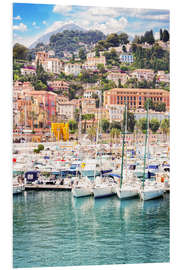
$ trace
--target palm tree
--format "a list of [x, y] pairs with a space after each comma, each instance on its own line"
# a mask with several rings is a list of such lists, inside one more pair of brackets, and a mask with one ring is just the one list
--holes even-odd
[[87, 132], [89, 137], [90, 137], [90, 139], [92, 142], [94, 138], [95, 140], [96, 136], [96, 128], [92, 126], [93, 127], [88, 128]]
[[170, 127], [170, 123], [169, 119], [163, 119], [161, 123], [161, 126], [160, 127], [163, 133], [164, 136], [165, 134], [165, 142], [167, 139], [167, 135], [169, 135]]
[[32, 127], [31, 127], [33, 131], [34, 129], [34, 121], [38, 119], [38, 116], [36, 112], [35, 111], [31, 111], [30, 113], [30, 117], [32, 121], [31, 124], [32, 122]]
[[110, 137], [114, 140], [115, 139], [116, 144], [117, 142], [117, 138], [119, 138], [120, 134], [120, 130], [116, 128], [112, 128], [110, 132]]

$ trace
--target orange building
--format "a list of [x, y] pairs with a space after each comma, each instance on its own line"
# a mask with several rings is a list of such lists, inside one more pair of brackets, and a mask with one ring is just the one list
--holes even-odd
[[119, 105], [117, 104], [123, 105], [128, 102], [129, 108], [133, 109], [142, 108], [144, 107], [144, 104], [147, 99], [151, 99], [153, 102], [157, 102], [161, 103], [162, 102], [166, 104], [166, 109], [169, 110], [170, 105], [169, 96], [169, 92], [161, 89], [139, 89], [119, 88], [115, 88], [104, 92], [104, 105]]

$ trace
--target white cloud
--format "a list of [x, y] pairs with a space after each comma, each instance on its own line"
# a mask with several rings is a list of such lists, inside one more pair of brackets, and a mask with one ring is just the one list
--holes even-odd
[[23, 32], [27, 31], [27, 26], [25, 24], [21, 23], [19, 25], [15, 25], [13, 26], [13, 30], [15, 30]]
[[36, 22], [34, 22], [33, 21], [32, 26], [36, 26]]
[[44, 25], [48, 23], [44, 20], [42, 23], [43, 23]]
[[105, 23], [96, 23], [91, 27], [90, 28], [95, 30], [96, 29], [101, 31], [106, 34], [113, 33], [115, 33], [123, 30], [128, 24], [128, 22], [126, 18], [122, 17], [120, 19], [116, 19], [112, 18], [108, 19]]
[[22, 19], [19, 15], [15, 17], [12, 18], [15, 20], [21, 20]]
[[72, 6], [65, 6], [55, 5], [53, 9], [54, 14], [55, 13], [59, 13], [62, 14], [70, 12], [72, 10]]

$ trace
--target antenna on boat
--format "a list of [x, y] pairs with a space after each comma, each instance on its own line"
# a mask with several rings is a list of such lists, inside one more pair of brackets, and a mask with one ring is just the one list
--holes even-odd
[[126, 127], [125, 129], [126, 117], [126, 113], [127, 107], [126, 106], [127, 106], [125, 102], [125, 107], [124, 119], [124, 123], [123, 138], [122, 150], [122, 154], [121, 169], [120, 183], [120, 187], [121, 189], [123, 178], [123, 167], [124, 155], [124, 151], [125, 137], [125, 133]]
[[149, 126], [148, 128], [149, 124], [148, 125], [149, 121], [148, 118], [149, 114], [148, 116], [149, 108], [149, 99], [147, 102], [147, 107], [146, 122], [146, 131], [145, 144], [144, 157], [144, 161], [143, 176], [143, 182], [142, 186], [144, 190], [145, 175], [146, 161], [146, 154], [147, 148], [148, 134], [148, 130]]

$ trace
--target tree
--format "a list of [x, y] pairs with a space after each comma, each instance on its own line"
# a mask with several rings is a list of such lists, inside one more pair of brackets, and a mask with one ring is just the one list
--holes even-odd
[[160, 40], [162, 40], [163, 36], [163, 32], [161, 28], [160, 30]]
[[158, 119], [154, 118], [149, 122], [149, 126], [153, 133], [156, 133], [160, 126], [160, 121], [159, 123]]
[[110, 129], [114, 129], [113, 128], [121, 130], [121, 123], [117, 121], [112, 121], [112, 123], [110, 125]]
[[28, 49], [28, 48], [18, 43], [16, 43], [13, 47], [13, 58], [16, 59], [20, 59], [24, 60], [27, 59]]
[[142, 41], [149, 43], [150, 45], [154, 44], [155, 40], [153, 35], [153, 31], [151, 29], [150, 31], [146, 31], [143, 38], [145, 39]]
[[128, 111], [127, 114], [127, 130], [132, 133], [134, 132], [134, 129], [136, 121], [133, 113], [132, 113]]
[[162, 36], [162, 41], [165, 42], [169, 41], [169, 32], [166, 30], [164, 30]]
[[79, 53], [79, 57], [82, 61], [86, 60], [86, 54], [84, 49], [82, 48], [80, 48]]
[[117, 34], [113, 33], [111, 34], [109, 34], [106, 39], [106, 41], [109, 45], [109, 47], [115, 47], [119, 46], [119, 38]]
[[162, 131], [165, 136], [165, 140], [167, 140], [167, 136], [169, 133], [170, 127], [170, 123], [169, 119], [163, 119], [161, 123], [160, 127]]
[[119, 138], [120, 134], [120, 130], [116, 128], [112, 128], [110, 132], [110, 136], [112, 140], [113, 138], [113, 140]]
[[144, 103], [144, 109], [147, 110], [147, 106], [149, 102], [149, 109], [153, 109], [152, 110], [154, 109], [154, 105], [152, 99], [147, 99]]
[[75, 133], [76, 129], [77, 131], [78, 126], [77, 122], [74, 120], [69, 120], [68, 124], [69, 123], [70, 134], [71, 133]]
[[108, 120], [106, 119], [102, 119], [100, 124], [102, 129], [104, 133], [107, 133], [109, 130], [110, 124]]
[[96, 128], [95, 127], [91, 127], [87, 129], [87, 132], [89, 137], [91, 141], [95, 140], [96, 136]]
[[105, 64], [97, 64], [97, 69], [98, 67], [99, 72], [103, 74], [107, 72], [106, 71], [104, 65]]
[[129, 43], [128, 36], [126, 33], [121, 33], [119, 36], [119, 44], [123, 45], [124, 44], [128, 44]]
[[146, 127], [147, 129], [146, 124], [146, 118], [142, 118], [140, 119], [139, 120], [137, 126], [139, 126], [141, 131], [145, 134], [146, 132]]

